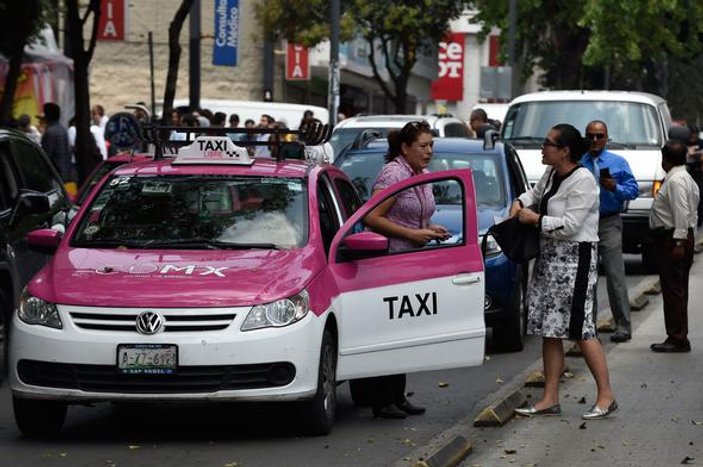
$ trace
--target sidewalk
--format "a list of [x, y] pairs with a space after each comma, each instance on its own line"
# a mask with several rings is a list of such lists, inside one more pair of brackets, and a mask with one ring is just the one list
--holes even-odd
[[[557, 417], [513, 418], [500, 428], [476, 428], [471, 430], [470, 441], [473, 451], [460, 465], [472, 467], [505, 466], [609, 466], [655, 467], [683, 465], [703, 465], [703, 315], [700, 304], [703, 300], [703, 262], [698, 255], [691, 271], [689, 306], [689, 336], [693, 352], [681, 354], [656, 354], [649, 349], [650, 343], [663, 341], [666, 336], [664, 327], [661, 295], [651, 296], [647, 311], [633, 314], [634, 328], [633, 339], [628, 343], [613, 345], [604, 334], [611, 382], [620, 408], [609, 419], [585, 422], [580, 417], [594, 403], [595, 385], [582, 357], [567, 357], [567, 365], [575, 377], [563, 380], [560, 388], [562, 415]], [[525, 389], [529, 402], [538, 400], [541, 388]]]

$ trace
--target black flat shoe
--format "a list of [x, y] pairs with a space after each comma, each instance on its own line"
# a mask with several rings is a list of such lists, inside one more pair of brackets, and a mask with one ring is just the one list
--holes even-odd
[[416, 406], [412, 404], [407, 400], [403, 401], [403, 402], [395, 404], [396, 407], [403, 412], [409, 415], [419, 415], [424, 414], [426, 410], [424, 407]]
[[691, 350], [690, 344], [686, 345], [682, 345], [673, 343], [673, 342], [666, 341], [658, 344], [652, 344], [650, 347], [652, 351], [660, 353], [681, 353], [690, 352]]
[[611, 335], [610, 339], [612, 342], [619, 343], [627, 342], [627, 341], [631, 340], [631, 333], [629, 333], [621, 331], [618, 331]]
[[372, 410], [374, 416], [379, 418], [398, 419], [403, 419], [407, 417], [407, 414], [399, 409], [395, 404], [391, 404], [386, 406], [378, 408], [379, 407], [374, 407]]

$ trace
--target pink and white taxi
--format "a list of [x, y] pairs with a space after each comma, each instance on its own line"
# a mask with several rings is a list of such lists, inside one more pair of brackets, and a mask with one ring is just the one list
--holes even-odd
[[[173, 159], [129, 164], [117, 169], [97, 186], [64, 234], [49, 229], [30, 232], [28, 240], [32, 248], [54, 254], [50, 262], [28, 283], [12, 321], [10, 352], [11, 386], [16, 423], [25, 435], [57, 435], [65, 420], [68, 404], [102, 401], [298, 401], [305, 414], [300, 419], [309, 433], [324, 434], [332, 430], [338, 381], [388, 374], [480, 365], [484, 358], [483, 264], [478, 241], [474, 190], [470, 170], [457, 170], [417, 176], [387, 189], [362, 206], [352, 182], [336, 167], [289, 160], [253, 159], [226, 137], [200, 136]], [[430, 244], [403, 252], [388, 253], [388, 239], [363, 228], [363, 217], [383, 200], [429, 184], [463, 215], [460, 232], [453, 232], [454, 244]]]

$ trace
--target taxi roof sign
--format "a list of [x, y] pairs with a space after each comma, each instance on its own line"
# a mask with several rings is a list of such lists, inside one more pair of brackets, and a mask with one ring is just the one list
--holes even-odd
[[227, 136], [198, 136], [190, 145], [179, 148], [177, 157], [172, 164], [220, 164], [251, 165], [254, 161], [250, 158], [246, 148], [238, 146]]

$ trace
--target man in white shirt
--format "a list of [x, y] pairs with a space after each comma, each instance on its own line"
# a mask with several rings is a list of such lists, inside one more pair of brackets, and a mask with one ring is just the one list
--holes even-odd
[[662, 150], [662, 168], [667, 172], [662, 185], [654, 200], [650, 213], [649, 221], [650, 227], [653, 231], [654, 245], [658, 266], [664, 304], [664, 313], [667, 338], [664, 342], [652, 344], [651, 349], [655, 352], [690, 352], [691, 348], [688, 338], [688, 320], [687, 316], [689, 272], [693, 262], [694, 246], [694, 229], [697, 224], [697, 208], [700, 197], [699, 187], [685, 169], [687, 146], [682, 140], [668, 140]]

